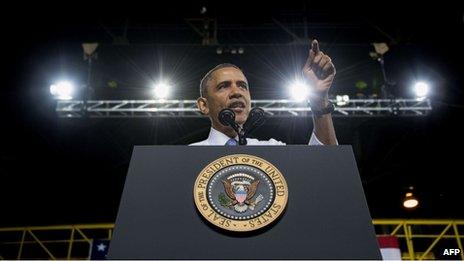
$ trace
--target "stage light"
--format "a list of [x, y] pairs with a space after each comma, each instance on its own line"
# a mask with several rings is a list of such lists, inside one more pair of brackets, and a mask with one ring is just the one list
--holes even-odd
[[73, 98], [72, 95], [74, 92], [74, 86], [71, 82], [67, 81], [62, 81], [57, 83], [50, 86], [50, 92], [54, 97], [55, 99], [62, 100], [69, 100]]
[[414, 196], [412, 192], [413, 188], [414, 187], [409, 187], [409, 191], [405, 194], [405, 198], [403, 200], [403, 206], [408, 209], [411, 209], [417, 207], [419, 203], [418, 199]]
[[350, 99], [348, 95], [337, 95], [336, 98], [336, 103], [338, 106], [342, 106], [347, 104], [347, 103]]
[[203, 15], [206, 14], [207, 10], [208, 9], [204, 6], [200, 9], [200, 13]]
[[417, 207], [419, 202], [418, 201], [413, 195], [412, 192], [407, 192], [406, 195], [405, 199], [403, 201], [403, 205], [404, 207], [409, 209]]
[[240, 54], [243, 54], [244, 52], [244, 50], [241, 46], [238, 50], [239, 55]]
[[165, 99], [167, 98], [172, 87], [169, 83], [162, 81], [161, 81], [156, 84], [155, 84], [153, 88], [155, 97], [158, 99]]
[[309, 89], [307, 85], [302, 82], [298, 81], [295, 81], [295, 82], [291, 84], [289, 88], [292, 99], [298, 102], [301, 102], [307, 100], [309, 96]]
[[232, 54], [237, 54], [237, 49], [236, 48], [232, 48], [230, 52]]
[[416, 82], [413, 89], [414, 89], [414, 92], [417, 98], [424, 98], [428, 95], [429, 89], [429, 85], [425, 82]]
[[389, 48], [387, 44], [385, 43], [373, 43], [374, 48], [376, 53], [380, 55], [384, 55], [385, 53], [389, 51]]

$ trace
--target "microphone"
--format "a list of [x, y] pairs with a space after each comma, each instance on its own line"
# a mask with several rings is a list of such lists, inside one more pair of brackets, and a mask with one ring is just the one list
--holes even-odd
[[243, 127], [246, 133], [246, 134], [250, 134], [253, 130], [262, 125], [265, 121], [265, 114], [264, 110], [258, 107], [251, 109], [247, 121], [245, 122]]
[[219, 112], [218, 119], [222, 125], [223, 124], [225, 126], [229, 126], [235, 129], [236, 125], [237, 125], [235, 121], [235, 114], [232, 109], [226, 108]]
[[243, 128], [240, 127], [235, 121], [235, 114], [232, 109], [226, 108], [219, 112], [218, 118], [219, 122], [225, 126], [229, 126], [233, 128], [238, 135], [239, 139], [239, 145], [245, 145], [248, 143], [247, 142]]

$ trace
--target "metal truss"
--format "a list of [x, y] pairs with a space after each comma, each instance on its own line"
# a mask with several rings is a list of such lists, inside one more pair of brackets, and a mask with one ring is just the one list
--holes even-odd
[[[58, 101], [56, 111], [59, 117], [70, 118], [77, 118], [85, 116], [93, 118], [125, 118], [148, 117], [204, 117], [196, 107], [196, 100], [91, 100], [87, 101], [87, 105], [84, 109], [84, 102], [80, 100], [70, 100], [68, 101]], [[394, 116], [425, 116], [433, 109], [429, 99], [356, 99], [341, 103], [333, 102], [337, 105], [333, 115], [336, 117], [371, 117]], [[263, 108], [268, 117], [306, 117], [312, 115], [311, 108], [307, 102], [298, 102], [290, 100], [252, 100], [252, 107], [259, 107]]]
[[[84, 224], [49, 226], [14, 227], [0, 228], [0, 249], [4, 252], [0, 252], [0, 259], [67, 259], [89, 259], [90, 250], [95, 239], [106, 240], [111, 240], [114, 228], [114, 223], [105, 224]], [[389, 235], [398, 238], [403, 260], [414, 260], [435, 259], [434, 253], [443, 251], [440, 242], [461, 249], [460, 256], [456, 255], [456, 259], [464, 259], [462, 239], [464, 239], [462, 232], [464, 228], [464, 220], [440, 219], [436, 220], [432, 219], [372, 219], [377, 236]]]

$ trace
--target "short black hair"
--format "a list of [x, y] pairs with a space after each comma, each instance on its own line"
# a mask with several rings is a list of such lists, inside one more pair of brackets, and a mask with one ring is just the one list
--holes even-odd
[[243, 72], [242, 69], [235, 65], [230, 63], [223, 63], [216, 66], [212, 69], [206, 73], [206, 74], [202, 79], [200, 83], [200, 97], [204, 97], [204, 96], [207, 92], [207, 84], [210, 79], [211, 81], [212, 75], [212, 73], [216, 71], [217, 70], [224, 68], [228, 68], [230, 67], [235, 68]]

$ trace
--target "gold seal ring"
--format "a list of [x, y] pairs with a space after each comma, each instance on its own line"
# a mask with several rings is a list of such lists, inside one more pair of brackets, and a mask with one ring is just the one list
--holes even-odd
[[220, 228], [231, 231], [243, 232], [256, 230], [269, 225], [281, 216], [285, 209], [288, 199], [288, 187], [284, 177], [280, 171], [271, 163], [261, 158], [255, 156], [244, 154], [235, 154], [222, 157], [208, 164], [198, 175], [194, 185], [194, 198], [195, 204], [198, 210], [205, 219], [212, 224]]

